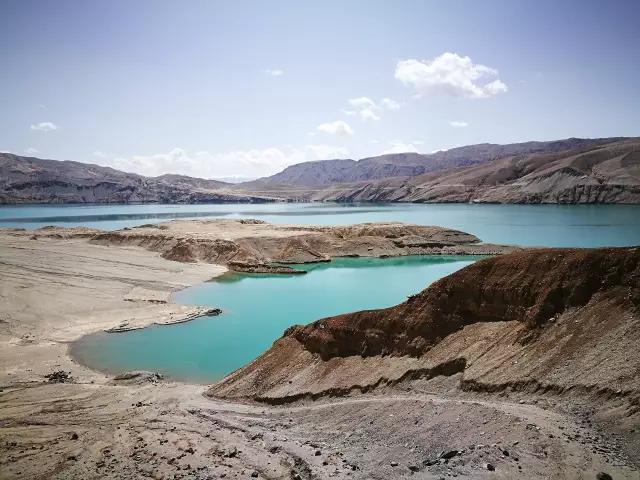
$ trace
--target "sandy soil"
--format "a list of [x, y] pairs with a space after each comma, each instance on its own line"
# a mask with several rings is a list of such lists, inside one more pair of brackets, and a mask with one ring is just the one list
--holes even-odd
[[[342, 478], [371, 479], [407, 478], [595, 478], [598, 472], [607, 472], [615, 478], [639, 479], [638, 460], [626, 446], [628, 436], [639, 434], [631, 427], [623, 432], [601, 427], [590, 404], [578, 409], [575, 403], [547, 396], [485, 395], [459, 392], [456, 375], [398, 384], [366, 393], [299, 401], [280, 407], [245, 401], [224, 401], [203, 396], [207, 387], [164, 381], [147, 373], [116, 380], [74, 363], [67, 355], [68, 342], [93, 331], [126, 325], [130, 327], [178, 321], [202, 311], [197, 308], [170, 304], [170, 292], [220, 275], [226, 268], [214, 264], [173, 262], [146, 248], [91, 243], [92, 233], [67, 235], [62, 231], [32, 237], [23, 233], [3, 231], [0, 240], [0, 478], [187, 478], [196, 479], [229, 478], [307, 479]], [[48, 383], [43, 376], [55, 370], [71, 371], [72, 383]]]
[[136, 247], [123, 247], [113, 248], [89, 243], [86, 238], [53, 238], [44, 236], [34, 239], [4, 231], [0, 236], [0, 303], [0, 383], [41, 381], [43, 375], [58, 369], [68, 370], [73, 368], [75, 376], [89, 381], [97, 374], [72, 363], [67, 354], [68, 343], [88, 333], [117, 327], [134, 328], [157, 323], [174, 323], [203, 313], [206, 309], [169, 303], [170, 292], [213, 278], [225, 272], [225, 267], [208, 264], [188, 264], [162, 259], [156, 254]]

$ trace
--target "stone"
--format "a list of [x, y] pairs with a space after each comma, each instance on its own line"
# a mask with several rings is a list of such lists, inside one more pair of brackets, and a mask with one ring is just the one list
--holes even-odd
[[447, 460], [452, 458], [459, 454], [459, 451], [457, 450], [450, 450], [448, 451], [443, 451], [440, 453], [439, 458]]

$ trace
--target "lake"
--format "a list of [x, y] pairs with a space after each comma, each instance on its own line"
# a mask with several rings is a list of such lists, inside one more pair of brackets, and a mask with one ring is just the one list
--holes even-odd
[[640, 205], [518, 205], [470, 204], [395, 204], [276, 203], [272, 204], [178, 205], [76, 205], [0, 206], [0, 227], [37, 228], [47, 225], [84, 226], [110, 230], [179, 218], [255, 218], [275, 223], [288, 223], [332, 225], [379, 221], [398, 221], [455, 228], [474, 234], [487, 242], [537, 246], [621, 246], [640, 243]]
[[[474, 257], [407, 257], [387, 259], [337, 259], [330, 263], [300, 266], [309, 272], [305, 275], [287, 276], [227, 274], [214, 281], [192, 287], [176, 294], [174, 301], [222, 308], [223, 315], [170, 326], [157, 326], [135, 331], [114, 334], [100, 333], [85, 337], [72, 346], [72, 353], [83, 363], [93, 368], [113, 373], [139, 369], [158, 371], [176, 379], [208, 383], [215, 381], [260, 355], [291, 325], [308, 323], [319, 318], [352, 311], [390, 306], [421, 290], [434, 281], [475, 261]], [[252, 205], [108, 205], [0, 207], [0, 227], [37, 228], [46, 225], [87, 226], [105, 229], [115, 229], [177, 218], [255, 218], [275, 223], [319, 224], [323, 225], [381, 221], [399, 221], [456, 228], [476, 235], [487, 242], [537, 246], [620, 246], [640, 244], [640, 205], [556, 205], [392, 204], [302, 204], [288, 203]]]
[[259, 356], [291, 325], [308, 323], [317, 319], [351, 311], [392, 306], [436, 280], [474, 262], [475, 257], [403, 257], [387, 259], [341, 258], [329, 263], [305, 265], [306, 275], [259, 275], [228, 273], [216, 280], [187, 289], [177, 294], [174, 299], [181, 303], [204, 305], [222, 308], [223, 314], [217, 317], [204, 317], [191, 322], [167, 326], [154, 326], [144, 329], [120, 333], [99, 333], [85, 337], [73, 345], [72, 354], [87, 366], [113, 373], [136, 369], [158, 371], [173, 378], [206, 383], [215, 381]]

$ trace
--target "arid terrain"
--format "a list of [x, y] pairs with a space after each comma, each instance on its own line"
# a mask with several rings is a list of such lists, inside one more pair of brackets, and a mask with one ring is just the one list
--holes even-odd
[[573, 138], [542, 142], [537, 141], [502, 145], [486, 143], [455, 148], [430, 154], [408, 153], [387, 154], [358, 160], [346, 159], [322, 160], [295, 164], [274, 175], [238, 184], [171, 174], [149, 177], [119, 171], [111, 168], [71, 161], [57, 161], [0, 153], [0, 204], [47, 203], [258, 203], [283, 201], [404, 202], [555, 203], [567, 204], [618, 203], [640, 204], [640, 141], [636, 138], [612, 137], [588, 139]]
[[[252, 221], [178, 221], [113, 232], [84, 229], [3, 230], [0, 234], [0, 478], [263, 478], [267, 479], [526, 478], [640, 479], [639, 361], [640, 251], [634, 248], [525, 250], [484, 244], [472, 234], [439, 228], [399, 224], [366, 224], [343, 227], [278, 226]], [[213, 278], [229, 268], [258, 272], [296, 262], [328, 261], [338, 255], [378, 256], [453, 253], [503, 254], [479, 262], [441, 280], [397, 307], [344, 315], [289, 329], [265, 355], [213, 386], [179, 384], [145, 371], [112, 377], [84, 368], [68, 355], [68, 343], [89, 332], [182, 321], [207, 313], [203, 308], [171, 304], [170, 292]]]

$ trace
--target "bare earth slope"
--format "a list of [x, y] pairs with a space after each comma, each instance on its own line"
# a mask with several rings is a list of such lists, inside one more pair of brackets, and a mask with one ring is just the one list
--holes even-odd
[[446, 374], [464, 372], [465, 386], [499, 390], [508, 385], [564, 391], [572, 388], [627, 397], [636, 410], [640, 405], [640, 380], [636, 374], [640, 366], [640, 356], [633, 353], [640, 341], [640, 248], [615, 249], [559, 249], [527, 250], [483, 260], [440, 280], [402, 304], [387, 309], [358, 312], [317, 321], [307, 326], [293, 327], [266, 353], [252, 364], [236, 372], [211, 390], [216, 394], [281, 399], [288, 396], [319, 395], [324, 391], [369, 388], [424, 369]]
[[308, 193], [313, 200], [351, 201], [457, 202], [514, 203], [640, 203], [640, 141], [636, 139], [626, 139], [605, 145], [561, 152], [511, 155], [478, 165], [408, 178], [397, 178], [371, 182], [334, 186]]

